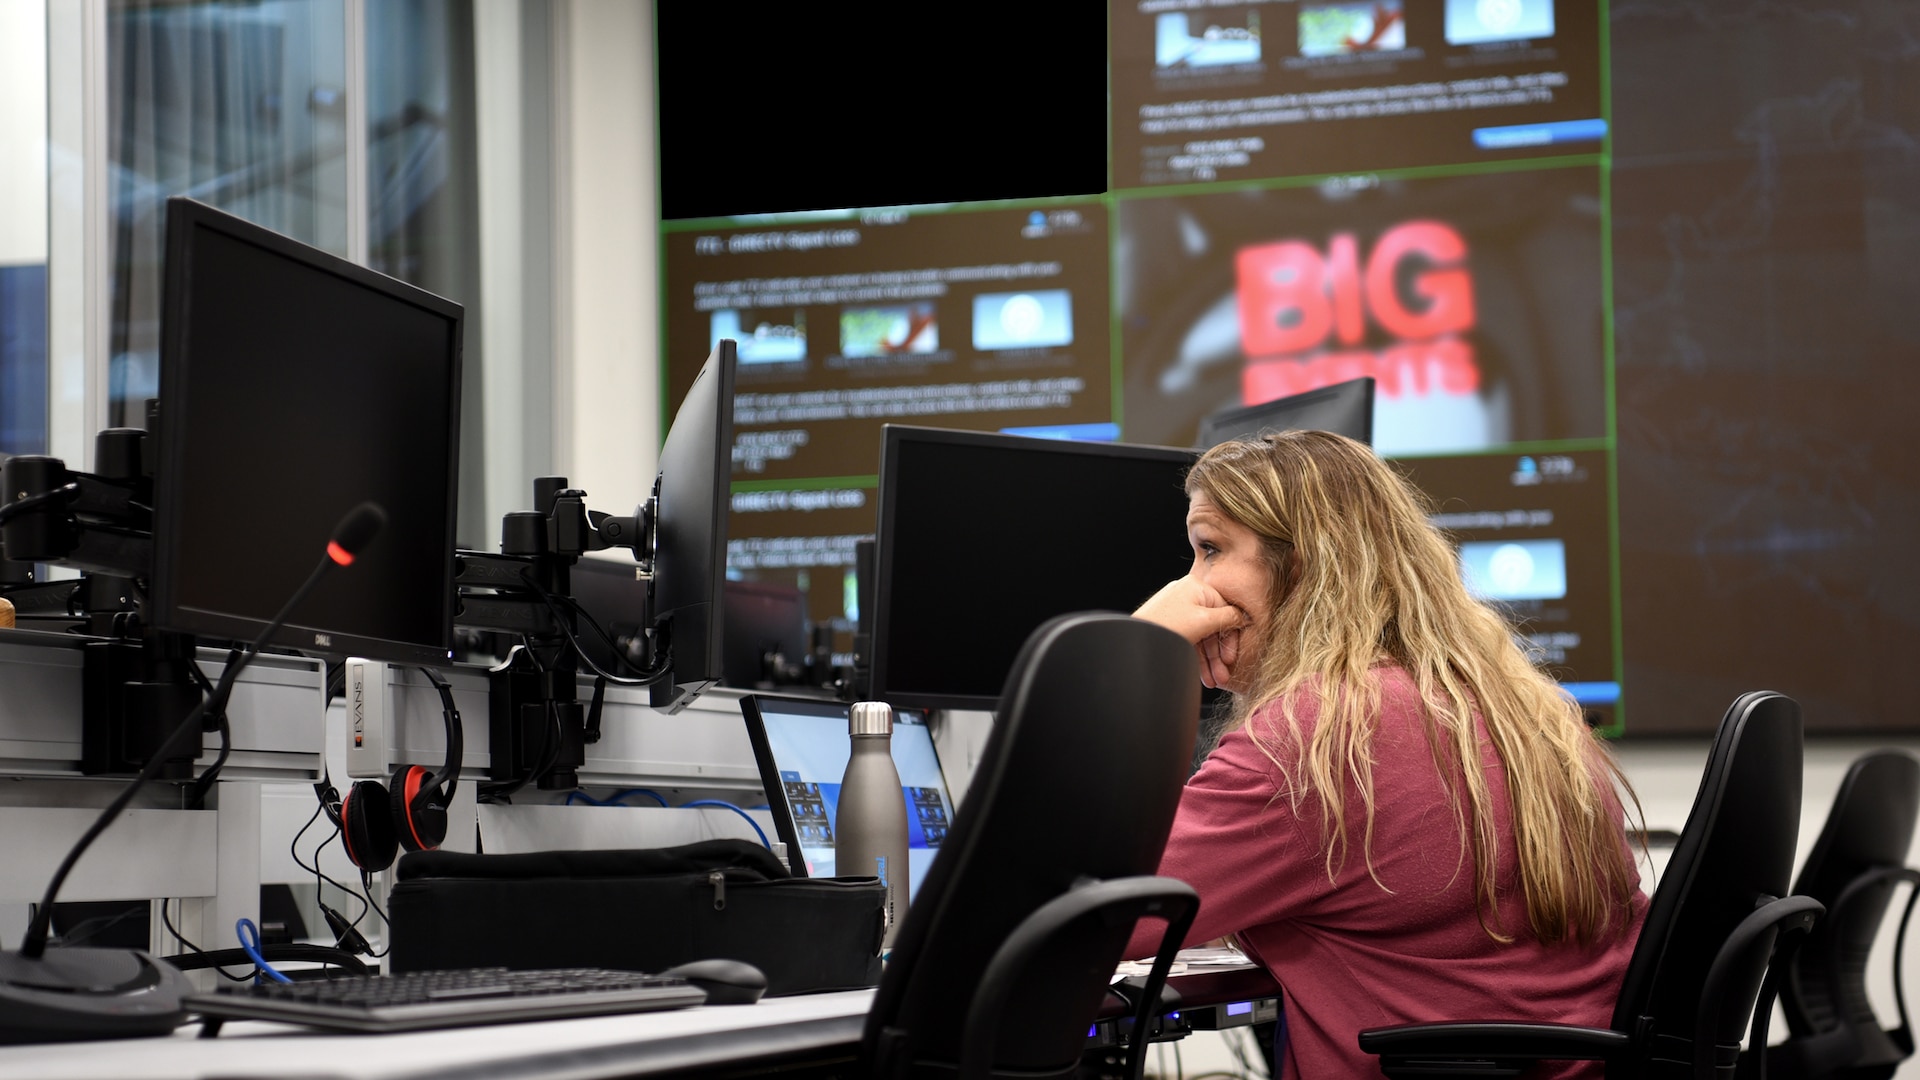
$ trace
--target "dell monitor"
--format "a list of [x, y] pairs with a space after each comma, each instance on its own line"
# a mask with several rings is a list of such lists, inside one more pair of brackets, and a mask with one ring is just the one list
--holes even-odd
[[672, 670], [649, 688], [651, 706], [676, 712], [723, 677], [723, 610], [733, 439], [733, 402], [737, 360], [735, 340], [719, 340], [680, 404], [662, 446], [653, 497], [652, 619], [656, 652]]
[[1202, 421], [1196, 446], [1203, 450], [1227, 441], [1290, 430], [1321, 430], [1335, 433], [1372, 445], [1375, 379], [1363, 377], [1251, 406], [1216, 411]]
[[168, 199], [158, 414], [153, 571], [147, 619], [160, 629], [226, 640], [253, 639], [309, 575], [343, 514], [369, 500], [385, 510], [386, 528], [354, 566], [302, 600], [272, 643], [322, 655], [353, 655], [411, 664], [449, 664], [453, 648], [454, 560], [463, 308], [452, 302], [193, 200]]
[[1189, 571], [1192, 556], [1184, 525], [1188, 503], [1183, 481], [1198, 454], [1190, 449], [1058, 440], [887, 424], [882, 433], [870, 695], [902, 707], [993, 709], [1020, 647], [1034, 629], [1054, 616], [1093, 609], [1129, 613], [1166, 583]]

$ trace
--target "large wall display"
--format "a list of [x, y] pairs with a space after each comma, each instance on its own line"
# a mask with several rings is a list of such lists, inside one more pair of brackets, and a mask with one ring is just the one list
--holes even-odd
[[[1810, 730], [1873, 731], [1916, 726], [1895, 704], [1907, 661], [1920, 647], [1920, 447], [1909, 420], [1920, 374], [1920, 51], [1920, 5], [1861, 0], [1804, 12], [1786, 6], [1542, 0], [1109, 0], [1104, 36], [1060, 13], [1047, 26], [1061, 87], [1083, 85], [1091, 48], [1108, 83], [1105, 191], [1085, 189], [1086, 111], [1039, 86], [1014, 110], [1003, 93], [978, 103], [1020, 134], [1034, 188], [953, 202], [951, 176], [888, 185], [885, 153], [858, 171], [869, 205], [767, 214], [774, 171], [723, 216], [672, 217], [662, 224], [663, 412], [669, 412], [715, 337], [741, 341], [730, 572], [804, 587], [812, 616], [851, 640], [855, 543], [874, 529], [880, 425], [892, 422], [1187, 447], [1205, 415], [1368, 374], [1377, 379], [1375, 445], [1428, 495], [1474, 592], [1513, 613], [1530, 648], [1607, 730], [1630, 735], [1706, 733], [1741, 690], [1775, 688], [1802, 700]], [[885, 106], [927, 118], [904, 138], [991, 157], [992, 139], [941, 143], [941, 114], [983, 126], [962, 79], [937, 92], [906, 79]], [[662, 124], [685, 136], [696, 97], [675, 90], [662, 66]], [[1049, 97], [1060, 101], [1058, 153], [1032, 150]], [[1035, 550], [981, 558], [1040, 558], [1098, 538], [1035, 538]], [[968, 35], [979, 73], [992, 72], [990, 35]]]

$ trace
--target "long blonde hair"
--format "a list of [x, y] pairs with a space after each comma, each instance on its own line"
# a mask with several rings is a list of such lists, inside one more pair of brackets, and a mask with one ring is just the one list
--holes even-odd
[[[1633, 797], [1616, 763], [1587, 726], [1577, 705], [1523, 650], [1508, 619], [1467, 593], [1451, 545], [1428, 520], [1426, 499], [1364, 444], [1325, 432], [1297, 431], [1219, 445], [1205, 454], [1187, 476], [1187, 492], [1204, 494], [1223, 515], [1258, 534], [1274, 583], [1262, 639], [1248, 643], [1258, 660], [1234, 698], [1234, 722], [1242, 726], [1263, 704], [1282, 702], [1275, 730], [1246, 732], [1282, 772], [1295, 811], [1309, 795], [1318, 801], [1329, 877], [1347, 857], [1347, 797], [1354, 791], [1364, 808], [1363, 856], [1371, 874], [1375, 810], [1372, 752], [1381, 688], [1369, 670], [1383, 659], [1410, 673], [1424, 707], [1428, 739], [1466, 849], [1471, 851], [1480, 924], [1498, 941], [1512, 940], [1498, 918], [1496, 811], [1482, 768], [1483, 750], [1474, 719], [1478, 715], [1505, 770], [1519, 875], [1530, 930], [1540, 942], [1595, 941], [1625, 912], [1639, 881], [1606, 785], [1616, 780]], [[1294, 700], [1305, 693], [1318, 702], [1317, 721], [1307, 734], [1295, 715]]]

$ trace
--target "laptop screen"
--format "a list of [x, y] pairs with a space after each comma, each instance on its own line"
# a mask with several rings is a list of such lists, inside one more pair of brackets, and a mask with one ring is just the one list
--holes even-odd
[[[791, 860], [798, 875], [823, 877], [835, 875], [834, 825], [840, 786], [850, 755], [848, 703], [749, 695], [743, 699], [743, 710], [778, 831], [799, 860]], [[952, 821], [953, 808], [924, 711], [895, 709], [891, 752], [903, 789], [908, 822], [909, 902], [916, 893]]]

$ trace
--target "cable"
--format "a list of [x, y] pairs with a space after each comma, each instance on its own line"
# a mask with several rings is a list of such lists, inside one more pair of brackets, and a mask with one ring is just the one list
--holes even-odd
[[[582, 648], [561, 607], [554, 594], [534, 580], [527, 570], [522, 569], [520, 575], [553, 614], [556, 624], [580, 661], [597, 677], [617, 685], [634, 686], [649, 686], [667, 677], [672, 671], [670, 657], [660, 659], [653, 671], [644, 671], [640, 677], [626, 677], [613, 675], [604, 671]], [[589, 622], [598, 629], [598, 624], [569, 598], [578, 612], [587, 617]], [[604, 630], [599, 631], [618, 657], [619, 650], [610, 638], [606, 638]]]
[[291, 983], [291, 979], [272, 966], [260, 953], [260, 942], [258, 929], [251, 919], [243, 917], [236, 922], [236, 932], [240, 943], [240, 947], [253, 962], [259, 973], [272, 981], [280, 983]]
[[682, 808], [715, 807], [728, 809], [739, 815], [748, 822], [764, 846], [771, 850], [772, 846], [762, 828], [747, 812], [737, 805], [717, 799], [701, 799], [681, 804]]
[[[350, 953], [338, 948], [298, 943], [284, 944], [266, 944], [259, 947], [259, 954], [269, 961], [289, 961], [318, 963], [338, 968], [350, 974], [363, 976], [369, 973], [366, 965]], [[162, 958], [182, 971], [212, 968], [219, 971], [222, 964], [251, 964], [251, 959], [243, 949], [236, 948], [227, 950], [203, 951]], [[255, 976], [231, 976], [222, 971], [222, 975], [234, 981], [251, 982]]]
[[[161, 915], [163, 924], [172, 937], [191, 953], [203, 956], [213, 955], [187, 939], [183, 935], [173, 924], [168, 913], [168, 905], [173, 901], [164, 899], [161, 903]], [[215, 963], [210, 965], [221, 977], [229, 981], [243, 983], [252, 981], [252, 975], [235, 975], [228, 972], [220, 964]]]
[[353, 890], [320, 870], [320, 850], [340, 835], [338, 829], [316, 846], [311, 867], [301, 859], [297, 850], [297, 845], [300, 839], [319, 817], [322, 808], [318, 808], [303, 827], [296, 835], [290, 847], [290, 853], [296, 866], [315, 875], [316, 903], [320, 902], [320, 888], [322, 882], [333, 885], [336, 889], [352, 898], [359, 898]]
[[544, 737], [540, 754], [528, 773], [511, 781], [479, 785], [476, 801], [489, 803], [505, 799], [550, 770], [557, 760], [564, 743], [564, 734], [556, 705], [550, 700], [545, 703], [545, 711], [549, 722]]
[[[652, 671], [638, 666], [628, 659], [616, 639], [600, 624], [590, 611], [574, 597], [552, 593], [531, 578], [527, 578], [528, 583], [539, 593], [551, 610], [555, 603], [560, 603], [587, 623], [619, 663], [638, 673], [637, 677], [649, 683], [658, 680], [668, 664], [663, 660], [659, 668]], [[598, 670], [584, 653], [579, 654], [598, 675]], [[565, 624], [556, 610], [556, 617], [564, 632]], [[576, 653], [580, 652], [577, 641], [573, 641]], [[526, 577], [524, 569], [521, 576]]]
[[[578, 790], [569, 793], [566, 804], [571, 805], [578, 801], [597, 806], [626, 806], [621, 800], [630, 795], [643, 795], [655, 800], [660, 807], [667, 807], [671, 805], [665, 797], [653, 790], [642, 788], [630, 788], [616, 792], [603, 800], [589, 795], [584, 791]], [[767, 809], [765, 806], [757, 809]]]
[[[369, 955], [378, 958], [384, 958], [391, 951], [393, 934], [390, 921], [386, 914], [373, 900], [372, 873], [362, 870], [363, 897], [367, 910], [371, 911], [383, 924], [382, 936], [386, 943], [382, 949], [374, 950], [369, 947]], [[363, 911], [359, 919], [354, 920], [356, 930], [361, 919], [365, 917], [367, 911]]]
[[57, 488], [10, 502], [0, 504], [0, 525], [14, 517], [55, 501], [69, 498], [81, 494], [78, 483], [70, 482]]
[[108, 929], [123, 922], [142, 911], [137, 907], [130, 907], [115, 914], [91, 917], [80, 921], [60, 935], [60, 944], [64, 947], [79, 945]]

